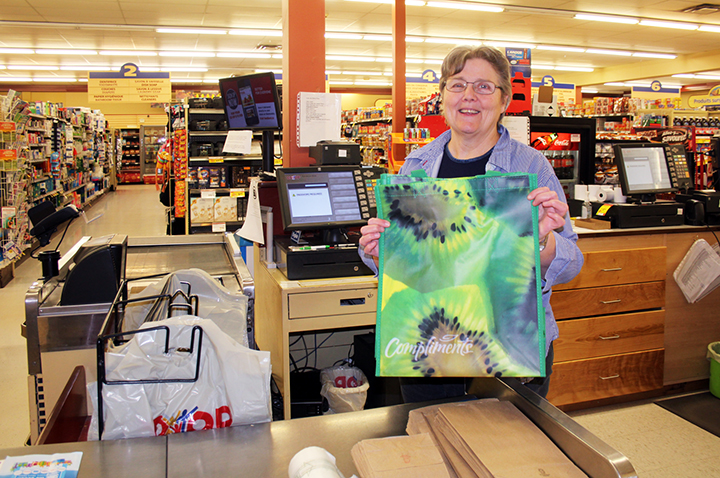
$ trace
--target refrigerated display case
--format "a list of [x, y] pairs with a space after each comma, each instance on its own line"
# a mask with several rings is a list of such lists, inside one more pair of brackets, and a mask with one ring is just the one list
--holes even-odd
[[144, 183], [149, 184], [156, 184], [159, 178], [157, 177], [158, 173], [156, 169], [156, 160], [158, 151], [162, 145], [166, 142], [166, 130], [165, 126], [142, 126], [140, 133], [140, 148], [141, 156], [140, 161], [142, 178]]
[[553, 167], [566, 195], [567, 199], [572, 199], [574, 194], [574, 184], [594, 184], [595, 140], [596, 123], [594, 119], [584, 118], [530, 116], [530, 145], [544, 154]]

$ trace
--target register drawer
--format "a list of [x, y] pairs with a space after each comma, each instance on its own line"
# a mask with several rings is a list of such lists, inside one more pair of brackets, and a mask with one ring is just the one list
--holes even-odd
[[556, 363], [553, 368], [548, 396], [548, 400], [554, 405], [558, 406], [595, 400], [653, 390], [663, 388], [664, 349], [656, 350], [575, 361]]
[[649, 309], [662, 308], [664, 304], [665, 292], [665, 281], [661, 281], [597, 288], [553, 291], [550, 301], [556, 320], [612, 314]]
[[288, 294], [288, 316], [290, 320], [295, 319], [328, 316], [339, 316], [347, 314], [368, 313], [375, 313], [377, 309], [377, 291], [375, 288], [358, 289], [301, 293]]
[[554, 341], [555, 361], [560, 362], [647, 350], [664, 348], [664, 310], [616, 315], [577, 319], [563, 320], [558, 322], [559, 332], [559, 338]]
[[666, 270], [666, 247], [653, 247], [647, 248], [591, 252], [584, 253], [584, 265], [577, 277], [567, 284], [559, 284], [553, 287], [553, 291], [562, 290], [624, 284], [665, 280]]

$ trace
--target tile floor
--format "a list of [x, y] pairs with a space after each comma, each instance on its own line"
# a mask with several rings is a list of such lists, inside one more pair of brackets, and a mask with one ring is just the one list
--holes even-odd
[[[720, 477], [720, 439], [650, 402], [645, 401], [573, 412], [569, 414], [577, 422], [628, 458], [641, 478], [697, 478]], [[0, 293], [0, 371], [0, 410], [4, 410], [0, 419], [0, 448], [22, 446], [29, 434], [28, 417], [27, 367], [25, 343], [19, 332], [24, 318], [24, 295], [29, 285], [40, 276], [40, 265], [36, 260], [28, 259], [16, 269], [15, 277]], [[87, 211], [88, 219], [97, 218], [87, 224], [80, 217], [73, 222], [60, 248], [63, 253], [85, 235], [99, 236], [114, 233], [120, 233], [136, 236], [165, 235], [164, 207], [159, 203], [155, 186], [126, 185], [100, 199]]]

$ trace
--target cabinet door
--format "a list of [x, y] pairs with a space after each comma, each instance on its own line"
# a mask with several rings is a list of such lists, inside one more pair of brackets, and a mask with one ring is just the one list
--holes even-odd
[[660, 308], [664, 307], [665, 289], [665, 281], [653, 282], [587, 289], [566, 290], [554, 291], [551, 297], [551, 304], [556, 320], [614, 314], [624, 312]]

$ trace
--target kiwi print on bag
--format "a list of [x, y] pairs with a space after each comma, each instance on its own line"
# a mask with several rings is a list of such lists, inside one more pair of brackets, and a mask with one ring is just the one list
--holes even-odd
[[471, 178], [439, 179], [385, 176], [377, 186], [378, 214], [393, 224], [383, 234], [380, 247], [380, 290], [376, 348], [377, 374], [385, 376], [544, 376], [544, 317], [539, 294], [539, 256], [537, 250], [537, 214], [526, 197], [536, 182], [533, 174], [492, 175]]

